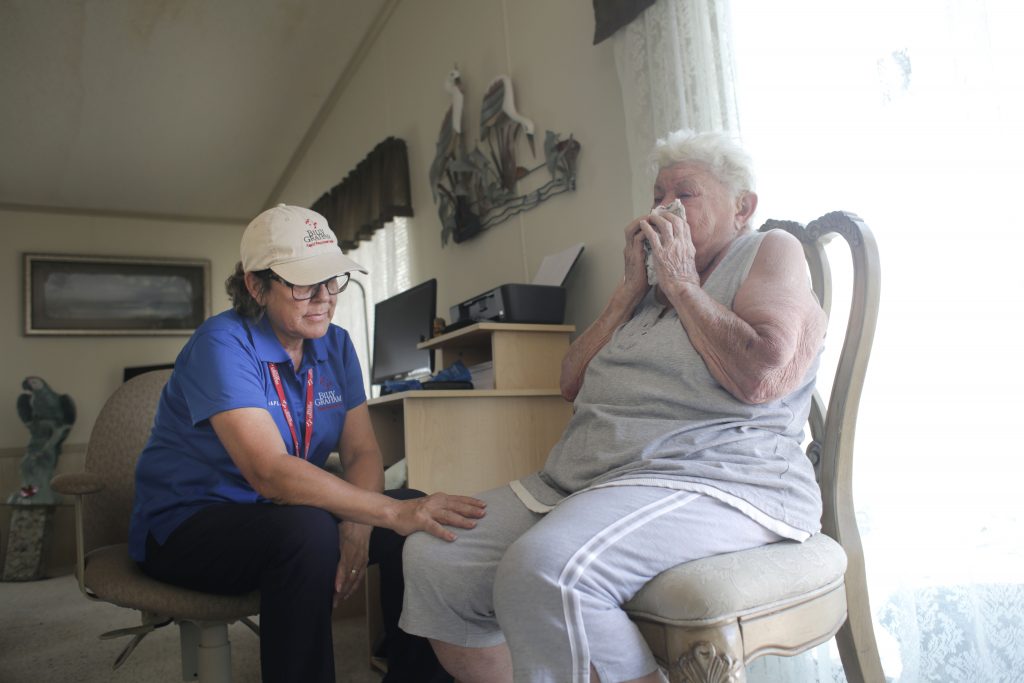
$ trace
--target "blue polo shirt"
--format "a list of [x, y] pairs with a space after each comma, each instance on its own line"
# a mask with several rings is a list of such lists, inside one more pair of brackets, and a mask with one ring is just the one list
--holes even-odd
[[330, 453], [338, 449], [347, 411], [366, 402], [360, 365], [347, 331], [333, 324], [323, 338], [306, 340], [301, 367], [296, 371], [265, 317], [256, 324], [229, 310], [205, 321], [186, 343], [175, 363], [175, 368], [160, 397], [153, 430], [136, 466], [134, 503], [129, 536], [129, 551], [137, 562], [145, 558], [146, 537], [151, 532], [160, 544], [187, 518], [209, 504], [227, 502], [269, 504], [242, 476], [213, 430], [209, 418], [222, 411], [250, 407], [266, 409], [278, 427], [288, 452], [295, 456], [292, 435], [285, 418], [268, 364], [276, 364], [301, 449], [305, 442], [306, 372], [313, 369], [313, 432], [308, 455], [310, 462], [322, 467]]

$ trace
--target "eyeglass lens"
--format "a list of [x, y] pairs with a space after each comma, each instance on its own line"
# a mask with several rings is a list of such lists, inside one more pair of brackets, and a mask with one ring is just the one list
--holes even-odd
[[319, 290], [320, 286], [324, 286], [330, 295], [336, 295], [345, 289], [351, 276], [348, 272], [343, 275], [329, 279], [323, 282], [311, 285], [299, 285], [291, 284], [293, 298], [297, 300], [307, 300], [313, 298]]

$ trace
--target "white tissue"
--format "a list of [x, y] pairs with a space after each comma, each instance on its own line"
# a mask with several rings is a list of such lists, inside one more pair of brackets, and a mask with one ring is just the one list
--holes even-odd
[[[649, 242], [646, 239], [643, 244], [645, 253], [645, 262], [648, 284], [652, 286], [657, 284], [657, 280], [653, 264]], [[653, 213], [658, 214], [667, 212], [675, 215], [685, 220], [685, 209], [678, 198], [666, 206], [659, 206], [654, 208]]]

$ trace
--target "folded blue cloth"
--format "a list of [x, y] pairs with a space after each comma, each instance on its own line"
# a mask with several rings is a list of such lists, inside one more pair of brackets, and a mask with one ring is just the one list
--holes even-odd
[[423, 389], [420, 380], [385, 380], [381, 389], [381, 395], [384, 395], [406, 391]]
[[461, 360], [458, 360], [448, 367], [437, 373], [430, 379], [433, 381], [471, 381], [471, 373]]
[[[430, 381], [471, 381], [471, 373], [461, 360], [457, 360], [454, 364], [430, 377]], [[382, 384], [381, 395], [424, 389], [420, 380], [410, 379], [412, 380], [387, 380]]]

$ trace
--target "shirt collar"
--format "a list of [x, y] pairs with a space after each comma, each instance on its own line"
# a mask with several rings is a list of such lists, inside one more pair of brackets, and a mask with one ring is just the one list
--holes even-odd
[[[252, 335], [256, 354], [261, 361], [279, 363], [290, 362], [290, 358], [278, 339], [267, 318], [264, 314], [257, 323], [246, 321]], [[304, 343], [303, 365], [312, 362], [321, 363], [327, 358], [326, 335], [322, 338], [308, 339]]]

